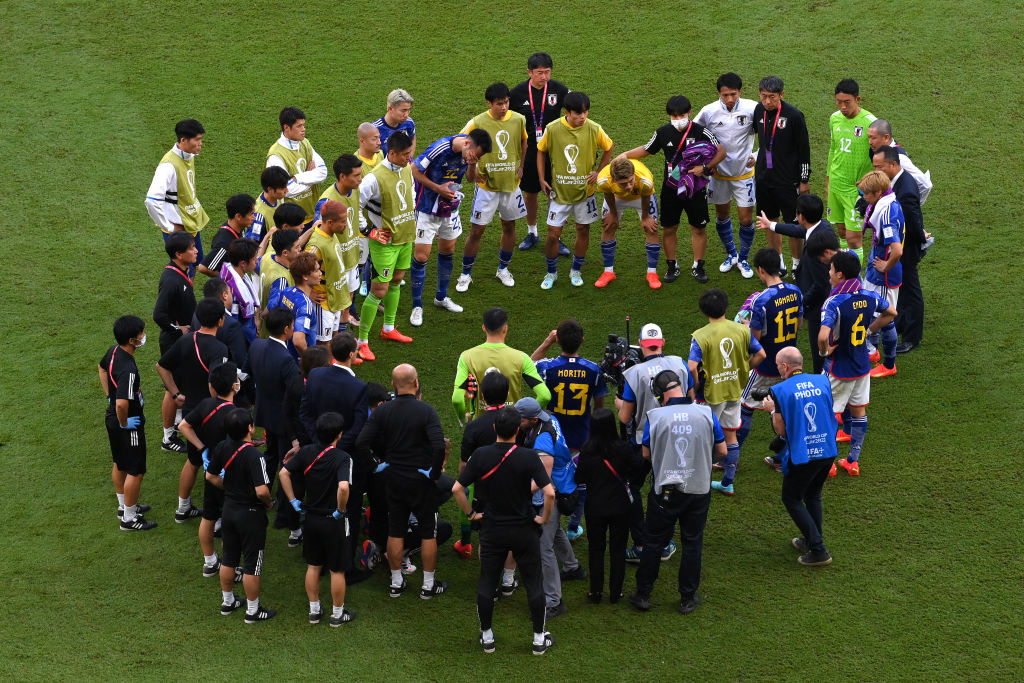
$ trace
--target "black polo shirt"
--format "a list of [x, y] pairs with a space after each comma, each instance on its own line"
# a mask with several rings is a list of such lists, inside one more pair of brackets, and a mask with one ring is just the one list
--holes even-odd
[[224, 470], [223, 483], [226, 505], [252, 508], [264, 506], [255, 493], [255, 487], [271, 485], [264, 454], [250, 443], [236, 441], [230, 438], [224, 440], [211, 451], [209, 472], [217, 474]]
[[461, 447], [461, 459], [464, 463], [469, 460], [470, 456], [480, 447], [492, 444], [496, 441], [497, 436], [494, 427], [498, 409], [489, 407], [484, 414], [468, 423], [464, 430]]
[[[685, 128], [681, 131], [677, 130], [671, 123], [659, 127], [644, 146], [645, 150], [652, 155], [662, 152], [664, 156], [665, 166], [663, 177], [662, 190], [666, 189], [665, 181], [669, 176], [671, 166], [677, 164], [687, 146], [692, 145], [702, 138], [717, 147], [720, 143], [712, 132], [699, 124], [690, 122], [689, 129]], [[685, 143], [680, 151], [680, 145], [683, 141], [685, 132]]]
[[213, 396], [208, 396], [198, 403], [196, 407], [187, 413], [183, 413], [184, 419], [195, 431], [198, 437], [207, 448], [211, 450], [227, 437], [224, 425], [224, 419], [234, 405], [232, 402]]
[[[526, 125], [528, 136], [527, 148], [536, 150], [536, 129], [538, 125], [542, 130], [550, 123], [558, 119], [562, 114], [564, 96], [571, 91], [565, 85], [556, 80], [550, 80], [547, 85], [546, 97], [544, 88], [538, 89], [532, 87], [529, 78], [510, 89], [510, 110], [522, 114], [526, 119]], [[531, 100], [533, 105], [531, 110]]]
[[301, 484], [304, 494], [302, 498], [303, 506], [307, 512], [320, 515], [328, 515], [338, 508], [337, 501], [338, 484], [343, 481], [351, 485], [352, 479], [352, 461], [350, 455], [342, 449], [332, 446], [323, 447], [318, 444], [311, 444], [303, 447], [285, 466], [292, 478], [293, 484]]
[[108, 395], [109, 401], [105, 417], [107, 424], [119, 424], [116, 412], [116, 401], [119, 399], [128, 401], [128, 408], [127, 417], [140, 417], [140, 426], [146, 422], [143, 412], [144, 402], [140, 386], [139, 372], [133, 355], [114, 345], [104, 354], [99, 363], [100, 369], [108, 375]]
[[203, 263], [204, 266], [214, 272], [219, 273], [222, 265], [226, 260], [231, 243], [235, 240], [241, 238], [241, 233], [236, 233], [232, 227], [225, 222], [218, 230], [215, 234], [208, 252]]
[[210, 397], [209, 382], [209, 371], [226, 362], [228, 357], [227, 347], [214, 336], [195, 331], [177, 340], [158, 361], [159, 366], [171, 371], [179, 390], [185, 397], [185, 402], [182, 408], [184, 414], [190, 411], [205, 398]]
[[[483, 524], [488, 525], [519, 525], [531, 523], [535, 515], [532, 499], [531, 485], [534, 481], [541, 489], [551, 482], [537, 451], [533, 449], [504, 442], [498, 442], [478, 449], [473, 453], [458, 480], [463, 487], [473, 484], [476, 497], [483, 502]], [[513, 451], [501, 462], [506, 453], [514, 447]]]
[[157, 300], [154, 307], [153, 319], [165, 334], [179, 334], [174, 326], [189, 326], [197, 304], [191, 278], [171, 261], [163, 270], [159, 282]]

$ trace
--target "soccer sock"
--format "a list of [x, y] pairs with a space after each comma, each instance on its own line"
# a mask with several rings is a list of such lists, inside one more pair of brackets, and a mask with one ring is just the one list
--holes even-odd
[[123, 513], [122, 518], [124, 522], [130, 522], [134, 520], [136, 516], [136, 512], [137, 506], [134, 505], [132, 506], [125, 505]]
[[321, 605], [319, 600], [315, 601], [316, 602], [310, 601], [309, 603], [310, 609], [310, 613], [317, 613], [321, 611]]
[[890, 369], [894, 367], [896, 362], [896, 349], [898, 342], [898, 337], [894, 323], [890, 323], [881, 330], [882, 351], [883, 349], [882, 358], [883, 364], [886, 368]]
[[423, 589], [428, 590], [432, 589], [434, 585], [434, 571], [428, 571], [430, 572], [424, 570], [423, 575]]
[[481, 630], [481, 636], [483, 641], [488, 642], [493, 641], [494, 636], [493, 635], [493, 629]]
[[333, 606], [332, 611], [332, 616], [336, 618], [342, 617], [344, 613], [344, 603], [340, 606]]
[[512, 259], [513, 254], [511, 251], [507, 251], [499, 249], [499, 263], [498, 270], [507, 269]]
[[235, 596], [233, 591], [222, 591], [222, 600], [224, 605], [229, 606], [234, 606]]
[[183, 498], [179, 497], [178, 500], [178, 512], [184, 512], [188, 510], [191, 506], [191, 501], [190, 497]]
[[174, 429], [177, 433], [179, 423], [183, 420], [183, 416], [181, 408], [177, 408], [174, 419]]
[[212, 555], [204, 555], [204, 564], [208, 566], [212, 566], [216, 564], [218, 557], [215, 551]]
[[361, 274], [361, 279], [362, 283], [369, 284], [372, 278], [372, 262], [368, 257], [363, 266]]
[[359, 339], [364, 342], [369, 339], [369, 333], [371, 329], [378, 311], [378, 306], [382, 301], [371, 292], [365, 297], [361, 310], [360, 318]]
[[391, 570], [391, 586], [398, 587], [402, 585], [403, 579], [402, 574], [400, 569], [395, 570]]
[[741, 405], [741, 425], [736, 433], [738, 445], [742, 446], [749, 434], [751, 428], [753, 409], [749, 408], [745, 405]]
[[585, 257], [580, 257], [573, 255], [572, 262], [571, 270], [580, 271], [584, 263]]
[[173, 437], [175, 432], [174, 426], [163, 429], [164, 437], [164, 441], [166, 441]]
[[845, 237], [839, 237], [840, 250], [847, 250], [848, 248], [847, 242]]
[[724, 220], [716, 219], [716, 229], [724, 248], [730, 257], [737, 257], [737, 253], [732, 230], [732, 224], [731, 217]]
[[396, 314], [399, 302], [400, 292], [400, 286], [397, 284], [390, 284], [388, 288], [388, 294], [383, 298], [384, 308], [384, 324], [393, 329], [395, 322]]
[[795, 273], [800, 263], [800, 259], [796, 257], [792, 257], [791, 260], [792, 265], [792, 269]]
[[445, 254], [439, 252], [437, 256], [437, 291], [435, 295], [436, 300], [441, 301], [447, 297], [453, 266], [453, 254]]
[[661, 250], [659, 243], [645, 243], [645, 247], [647, 256], [647, 266], [648, 272], [656, 272]]
[[426, 269], [426, 262], [413, 258], [410, 270], [412, 287], [412, 303], [413, 307], [422, 307], [422, 292], [425, 285]]
[[348, 330], [349, 324], [348, 322], [340, 322], [339, 325], [338, 332], [345, 332]]
[[463, 520], [460, 525], [460, 540], [463, 545], [471, 543], [472, 533], [472, 527], [467, 516], [460, 512], [460, 520]]
[[514, 582], [514, 577], [515, 569], [511, 569], [505, 568], [503, 571], [502, 581], [502, 585], [511, 586]]
[[536, 236], [538, 235], [537, 227], [536, 223], [532, 225], [528, 225], [528, 234], [530, 234]]
[[545, 640], [545, 633], [541, 632], [542, 633], [534, 633], [533, 638], [533, 645], [543, 645]]
[[848, 462], [858, 462], [860, 454], [867, 429], [867, 415], [864, 416], [851, 418], [852, 424], [850, 425], [851, 445], [849, 455], [847, 459]]
[[246, 614], [251, 615], [255, 615], [259, 608], [259, 600], [258, 598], [255, 600], [247, 600], [247, 607]]
[[470, 275], [473, 266], [476, 259], [476, 255], [472, 256], [464, 255], [462, 258], [462, 275]]
[[617, 245], [617, 241], [614, 239], [606, 241], [602, 241], [600, 245], [604, 268], [607, 271], [613, 271]]
[[863, 262], [863, 247], [858, 247], [850, 250], [857, 256], [859, 261]]
[[546, 256], [547, 272], [551, 274], [557, 274], [558, 258], [547, 258]]
[[734, 479], [740, 451], [740, 447], [737, 442], [736, 444], [727, 444], [727, 454], [723, 461], [724, 469], [724, 475], [721, 482], [724, 487], [732, 484]]
[[118, 508], [121, 509], [124, 507], [125, 503], [125, 498], [124, 494], [116, 493], [116, 497], [118, 502]]
[[740, 245], [738, 255], [740, 260], [747, 261], [749, 257], [749, 253], [752, 247], [756, 232], [753, 223], [746, 225], [741, 224], [739, 229]]

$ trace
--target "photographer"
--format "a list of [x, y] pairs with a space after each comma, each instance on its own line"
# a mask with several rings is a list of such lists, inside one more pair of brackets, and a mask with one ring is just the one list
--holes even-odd
[[[688, 385], [684, 393], [692, 399], [692, 380], [685, 360], [679, 356], [663, 354], [664, 339], [661, 328], [657, 324], [650, 323], [643, 326], [639, 339], [642, 362], [628, 368], [623, 374], [623, 381], [614, 403], [621, 423], [626, 424], [631, 443], [636, 451], [641, 449], [640, 441], [647, 423], [647, 412], [658, 405], [650, 387], [651, 379], [664, 370], [673, 370], [681, 377], [687, 378]], [[644, 523], [643, 506], [639, 496], [634, 496], [630, 531], [633, 538], [633, 547], [627, 550], [627, 561], [638, 562], [643, 545], [643, 531]], [[646, 466], [635, 471], [628, 482], [634, 491], [639, 491], [642, 487], [648, 471]], [[661, 556], [665, 561], [675, 552], [676, 546], [670, 539]]]
[[822, 488], [837, 454], [835, 439], [837, 423], [833, 411], [833, 398], [828, 376], [821, 374], [807, 375], [802, 373], [803, 355], [794, 346], [779, 350], [776, 360], [783, 381], [773, 387], [769, 396], [764, 399], [765, 409], [771, 411], [773, 428], [786, 442], [781, 450], [783, 479], [782, 499], [791, 517], [804, 536], [792, 539], [792, 545], [803, 553], [798, 559], [799, 564], [814, 566], [831, 564], [832, 559], [824, 544], [822, 536]]

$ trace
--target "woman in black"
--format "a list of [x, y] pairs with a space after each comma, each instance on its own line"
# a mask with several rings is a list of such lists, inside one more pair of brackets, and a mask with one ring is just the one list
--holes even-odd
[[640, 455], [626, 442], [619, 437], [617, 419], [613, 412], [605, 407], [592, 411], [590, 437], [581, 449], [575, 477], [577, 484], [587, 486], [588, 493], [585, 505], [586, 529], [589, 548], [590, 578], [589, 600], [595, 604], [600, 602], [604, 579], [604, 555], [607, 538], [611, 557], [609, 582], [610, 602], [617, 603], [622, 594], [625, 571], [625, 556], [629, 525], [632, 494], [629, 489], [628, 480], [633, 470], [640, 466]]

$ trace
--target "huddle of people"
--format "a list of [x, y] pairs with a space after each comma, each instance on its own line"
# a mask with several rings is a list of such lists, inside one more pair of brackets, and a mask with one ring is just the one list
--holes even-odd
[[[177, 142], [158, 165], [145, 204], [163, 234], [169, 262], [162, 271], [153, 316], [160, 331], [162, 449], [186, 455], [179, 478], [176, 524], [198, 519], [203, 577], [219, 576], [224, 616], [244, 607], [246, 624], [275, 617], [259, 600], [269, 510], [293, 547], [303, 546], [310, 623], [345, 624], [356, 617], [345, 605], [346, 589], [386, 561], [393, 599], [407, 592], [414, 552], [422, 556], [421, 600], [443, 595], [450, 586], [437, 578], [438, 548], [455, 530], [437, 511], [452, 496], [461, 512], [455, 554], [470, 559], [478, 532], [480, 644], [486, 653], [495, 650], [494, 603], [525, 587], [536, 655], [554, 644], [546, 622], [567, 612], [561, 582], [589, 579], [588, 601], [616, 603], [625, 596], [625, 564], [639, 564], [629, 603], [647, 611], [661, 562], [676, 554], [675, 525], [680, 524], [679, 612], [698, 608], [703, 535], [713, 491], [734, 497], [737, 464], [756, 411], [768, 411], [777, 437], [767, 463], [783, 474], [782, 500], [802, 535], [792, 540], [803, 566], [832, 562], [822, 537], [822, 484], [841, 467], [858, 477], [871, 378], [895, 374], [896, 355], [920, 344], [924, 312], [916, 266], [929, 243], [919, 208], [932, 184], [892, 140], [889, 124], [860, 109], [859, 87], [849, 79], [838, 83], [828, 166], [828, 207], [809, 191], [810, 152], [805, 118], [784, 96], [780, 78], [762, 78], [759, 103], [741, 98], [742, 80], [731, 72], [717, 79], [719, 98], [692, 117], [689, 99], [674, 95], [665, 106], [669, 120], [644, 144], [613, 158], [613, 141], [589, 116], [590, 98], [551, 79], [551, 57], [537, 52], [527, 62], [528, 79], [511, 89], [499, 82], [486, 88], [487, 110], [417, 154], [411, 95], [399, 88], [388, 95], [386, 115], [358, 127], [358, 149], [332, 163], [335, 182], [323, 189], [328, 167], [306, 137], [305, 113], [291, 106], [280, 112], [281, 137], [268, 149], [260, 197], [238, 194], [226, 201], [227, 218], [204, 253], [201, 232], [209, 219], [196, 194], [196, 160], [206, 131], [194, 118], [177, 123]], [[720, 267], [764, 284], [728, 319], [729, 297], [718, 287], [701, 292], [697, 306], [709, 323], [693, 332], [686, 357], [666, 354], [662, 327], [649, 322], [636, 341], [639, 361], [615, 373], [579, 356], [584, 330], [576, 320], [563, 320], [530, 355], [505, 345], [509, 315], [497, 306], [483, 313], [484, 342], [459, 355], [451, 402], [463, 428], [457, 479], [445, 473], [451, 448], [435, 408], [420, 399], [417, 368], [403, 363], [392, 369], [391, 390], [358, 379], [354, 367], [377, 360], [368, 343], [375, 318], [383, 312], [382, 340], [411, 343], [395, 326], [401, 287], [409, 274], [414, 328], [424, 324], [423, 292], [433, 241], [438, 241], [435, 307], [454, 314], [464, 311], [449, 295], [456, 242], [462, 232], [463, 179], [476, 184], [456, 292], [467, 292], [484, 231], [497, 212], [501, 223], [496, 280], [511, 288], [517, 219], [528, 219], [522, 252], [538, 244], [538, 195], [548, 195], [544, 290], [557, 284], [559, 257], [571, 257], [570, 284], [581, 287], [590, 226], [601, 217], [602, 290], [615, 282], [616, 235], [623, 210], [636, 210], [644, 235], [649, 289], [678, 279], [677, 229], [684, 211], [691, 229], [693, 279], [703, 284], [710, 202], [727, 257]], [[145, 417], [135, 353], [146, 343], [145, 321], [129, 314], [114, 321], [114, 344], [99, 362], [121, 530], [144, 531], [157, 527], [138, 497], [146, 467]], [[655, 199], [653, 173], [639, 160], [660, 151], [666, 160], [660, 196]], [[796, 336], [801, 323], [808, 328], [814, 374], [805, 374]], [[789, 235], [795, 283], [788, 283], [780, 236]], [[319, 581], [325, 566], [330, 576], [331, 610], [319, 601]], [[875, 235], [861, 280], [863, 225]], [[587, 534], [589, 574], [571, 545]], [[576, 225], [572, 250], [560, 240], [570, 216]], [[750, 255], [757, 229], [766, 230], [768, 247]], [[200, 472], [204, 477], [202, 508], [190, 498]], [[729, 214], [734, 201], [740, 223], [737, 249]], [[848, 457], [838, 460], [837, 440], [851, 442]], [[208, 277], [196, 301], [195, 271]], [[613, 406], [604, 406], [610, 379], [616, 388]], [[910, 300], [895, 312], [901, 284]], [[663, 248], [668, 268], [657, 272]]]

